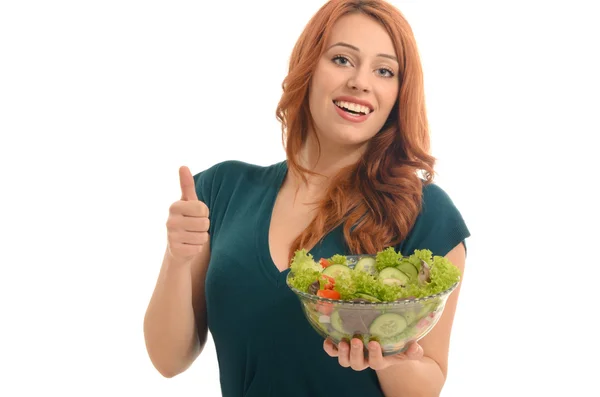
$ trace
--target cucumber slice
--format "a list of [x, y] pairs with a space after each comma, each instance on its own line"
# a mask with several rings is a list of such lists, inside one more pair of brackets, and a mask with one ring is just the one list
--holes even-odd
[[408, 310], [404, 312], [403, 311], [403, 316], [407, 322], [408, 325], [411, 325], [417, 318], [417, 313], [413, 310]]
[[387, 338], [382, 338], [378, 340], [382, 346], [385, 345], [396, 345], [400, 343], [405, 342], [410, 338], [409, 335], [409, 329], [406, 329], [406, 330], [395, 335], [393, 335]]
[[322, 274], [335, 278], [344, 273], [348, 274], [352, 271], [349, 267], [342, 265], [338, 264], [334, 264], [329, 266], [322, 271]]
[[371, 335], [382, 339], [389, 338], [401, 333], [406, 329], [407, 325], [407, 321], [404, 317], [399, 314], [395, 313], [385, 313], [376, 318], [372, 323], [369, 330], [370, 330]]
[[375, 297], [365, 293], [363, 293], [359, 292], [355, 294], [358, 298], [361, 298], [367, 300], [371, 302], [380, 302], [380, 300]]
[[330, 320], [330, 324], [333, 329], [338, 332], [345, 335], [346, 331], [344, 329], [341, 317], [340, 316], [339, 310], [337, 310], [332, 313]]
[[416, 334], [414, 327], [409, 327], [402, 332], [398, 334], [392, 336], [388, 338], [383, 338], [378, 340], [378, 341], [384, 349], [390, 351], [390, 353], [383, 353], [384, 356], [391, 354], [396, 354], [399, 352], [405, 351], [407, 347], [407, 342], [414, 339]]
[[377, 311], [367, 310], [345, 309], [341, 308], [333, 312], [330, 318], [330, 326], [337, 332], [347, 335], [355, 335], [357, 334], [362, 335], [370, 333], [370, 326], [377, 317], [381, 316]]
[[336, 343], [338, 343], [344, 339], [349, 337], [343, 333], [338, 332], [337, 330], [333, 329], [333, 327], [329, 327], [327, 331], [328, 336]]
[[418, 275], [418, 270], [415, 266], [408, 262], [404, 262], [400, 264], [397, 268], [408, 276], [409, 276], [410, 280], [413, 281], [417, 279]]
[[[384, 280], [384, 283], [388, 284], [391, 283], [396, 283], [402, 285], [406, 285], [409, 281], [409, 277], [404, 273], [396, 268], [389, 267], [382, 270], [379, 274], [378, 278]], [[399, 282], [395, 282], [391, 281], [392, 279], [399, 280]]]
[[354, 270], [358, 271], [362, 271], [372, 275], [376, 277], [378, 273], [376, 267], [376, 262], [375, 258], [369, 257], [362, 257], [356, 264], [354, 268]]
[[432, 312], [437, 308], [437, 304], [434, 302], [430, 303], [429, 303], [423, 307], [419, 313], [419, 317], [424, 317], [428, 315]]
[[407, 283], [403, 281], [395, 278], [386, 278], [388, 279], [383, 279], [382, 282], [387, 285], [394, 285], [405, 286], [406, 284]]

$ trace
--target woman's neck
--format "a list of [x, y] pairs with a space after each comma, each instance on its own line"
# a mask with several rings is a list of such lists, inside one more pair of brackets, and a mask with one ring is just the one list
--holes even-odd
[[296, 174], [290, 175], [290, 182], [301, 195], [307, 197], [320, 197], [321, 194], [326, 191], [330, 181], [340, 170], [357, 162], [364, 153], [366, 149], [366, 144], [359, 147], [344, 147], [337, 145], [328, 144], [321, 139], [320, 145], [321, 150], [319, 155], [318, 143], [313, 134], [309, 134], [305, 143], [300, 152], [299, 159], [299, 164], [303, 167], [319, 175], [306, 174], [307, 181], [306, 185]]

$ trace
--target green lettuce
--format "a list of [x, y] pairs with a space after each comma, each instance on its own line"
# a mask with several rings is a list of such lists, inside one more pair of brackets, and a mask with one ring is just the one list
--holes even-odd
[[290, 270], [295, 274], [299, 274], [303, 270], [308, 269], [319, 272], [324, 268], [314, 260], [312, 254], [308, 253], [306, 249], [302, 249], [296, 251], [290, 265]]
[[415, 250], [413, 254], [409, 256], [400, 258], [400, 262], [408, 262], [415, 266], [417, 270], [421, 271], [422, 264], [421, 260], [425, 261], [431, 268], [433, 261], [432, 251], [425, 249], [420, 250]]
[[351, 300], [357, 298], [358, 293], [370, 295], [382, 301], [393, 301], [403, 296], [402, 286], [396, 285], [391, 285], [385, 284], [380, 280], [368, 273], [360, 271], [353, 271], [348, 274], [343, 274], [335, 280], [335, 284], [334, 289], [341, 293], [341, 300]]
[[[412, 297], [419, 298], [443, 292], [460, 280], [461, 271], [446, 258], [441, 256], [433, 256], [431, 251], [426, 249], [416, 250], [409, 256], [404, 257], [400, 252], [396, 252], [392, 246], [376, 254], [376, 265], [379, 271], [387, 267], [395, 267], [403, 261], [407, 261], [413, 264], [417, 269], [421, 269], [424, 260], [430, 268], [430, 281], [421, 283], [417, 279], [403, 287], [396, 284], [384, 284], [383, 280], [366, 272], [358, 271], [353, 271], [342, 273], [335, 278], [334, 289], [340, 293], [340, 300], [352, 300], [365, 293], [384, 302], [388, 302]], [[308, 292], [309, 286], [316, 281], [321, 281], [322, 268], [306, 250], [300, 250], [295, 253], [291, 266], [290, 285], [304, 292]], [[333, 263], [347, 265], [346, 257], [342, 255], [335, 255], [329, 260]], [[324, 283], [320, 283], [322, 288]]]
[[293, 273], [290, 279], [290, 284], [295, 288], [306, 293], [308, 291], [308, 287], [315, 281], [316, 281], [323, 268], [320, 264], [316, 263], [312, 255], [308, 253], [306, 249], [302, 249], [296, 251], [290, 265], [290, 272]]
[[378, 272], [382, 270], [387, 267], [396, 267], [399, 263], [400, 258], [402, 258], [402, 254], [400, 252], [396, 252], [393, 247], [389, 247], [377, 253], [375, 258], [376, 262], [375, 266]]
[[319, 278], [320, 272], [309, 268], [305, 268], [293, 273], [290, 277], [290, 285], [299, 290], [303, 292], [307, 292], [310, 285], [315, 282]]
[[[422, 284], [410, 284], [406, 286], [405, 291], [406, 296], [413, 296], [417, 298], [424, 297], [442, 292], [446, 290], [460, 280], [461, 274], [460, 270], [446, 258], [442, 256], [430, 256], [431, 259], [426, 261], [430, 267], [430, 282]], [[419, 251], [417, 249], [411, 257], [425, 260], [424, 257], [430, 251], [424, 250]]]
[[329, 258], [328, 260], [330, 264], [338, 264], [347, 266], [348, 264], [346, 256], [338, 254], [336, 254]]

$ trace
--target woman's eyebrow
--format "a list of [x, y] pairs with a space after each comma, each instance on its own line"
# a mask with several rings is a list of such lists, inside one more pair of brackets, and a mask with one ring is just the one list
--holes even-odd
[[[328, 50], [336, 46], [341, 46], [349, 48], [356, 51], [356, 52], [360, 52], [359, 48], [353, 45], [343, 42], [337, 42], [329, 47], [327, 50]], [[396, 56], [387, 54], [380, 53], [375, 56], [381, 57], [388, 58], [395, 61], [395, 62], [399, 62]]]

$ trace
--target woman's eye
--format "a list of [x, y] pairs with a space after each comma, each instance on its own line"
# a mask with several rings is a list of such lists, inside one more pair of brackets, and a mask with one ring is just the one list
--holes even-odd
[[[334, 57], [333, 58], [333, 62], [341, 66], [351, 66], [350, 60], [346, 57], [344, 56], [338, 55]], [[378, 74], [383, 77], [394, 77], [394, 74], [395, 75], [393, 71], [387, 68], [380, 68], [376, 70]]]
[[350, 63], [350, 62], [346, 57], [342, 56], [336, 56], [333, 58], [333, 62], [339, 65], [344, 66], [349, 65]]
[[377, 70], [379, 72], [381, 76], [386, 77], [393, 77], [394, 75], [394, 73], [390, 70], [386, 68], [381, 68]]

